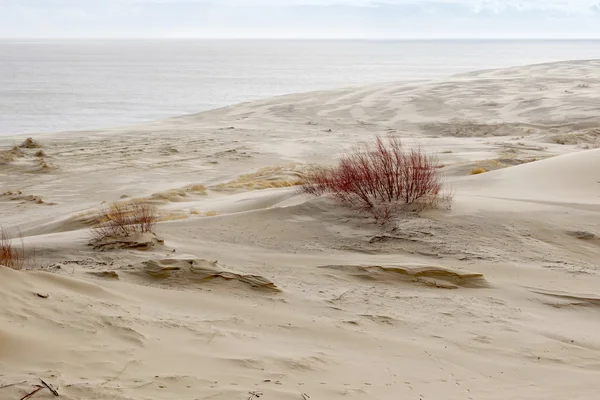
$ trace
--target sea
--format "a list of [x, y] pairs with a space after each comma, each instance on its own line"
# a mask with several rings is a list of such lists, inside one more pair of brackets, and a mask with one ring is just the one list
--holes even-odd
[[86, 130], [122, 126], [214, 109], [243, 102], [285, 94], [385, 82], [430, 79], [476, 70], [567, 60], [600, 58], [600, 40], [190, 40], [0, 40], [0, 135], [29, 134], [44, 132]]

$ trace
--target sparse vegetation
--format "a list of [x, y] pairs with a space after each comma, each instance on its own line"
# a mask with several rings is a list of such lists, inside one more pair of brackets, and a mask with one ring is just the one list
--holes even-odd
[[591, 148], [596, 148], [600, 147], [600, 128], [589, 128], [567, 133], [552, 135], [548, 137], [549, 141], [556, 144], [565, 145], [578, 145], [582, 147], [587, 146]]
[[489, 171], [485, 168], [481, 167], [475, 167], [477, 168], [473, 168], [470, 172], [471, 175], [476, 175], [488, 172]]
[[567, 137], [567, 136], [562, 135], [558, 135], [551, 138], [552, 141], [557, 144], [564, 145], [568, 144], [570, 141]]
[[193, 185], [186, 186], [184, 189], [188, 192], [200, 194], [205, 195], [206, 193], [206, 188], [204, 185], [200, 184], [191, 184]]
[[96, 220], [96, 225], [91, 228], [92, 240], [101, 240], [110, 237], [128, 237], [134, 234], [149, 233], [154, 233], [155, 224], [158, 220], [158, 211], [155, 206], [144, 201], [135, 200], [129, 201], [119, 201], [111, 203], [109, 206], [103, 206], [100, 211], [100, 217]]
[[16, 160], [16, 159], [24, 156], [24, 152], [16, 146], [9, 150], [0, 150], [0, 165], [7, 164], [11, 162]]
[[207, 194], [205, 185], [199, 184], [194, 184], [178, 189], [173, 189], [165, 191], [152, 194], [150, 199], [154, 201], [165, 202], [171, 202], [186, 201], [190, 194], [201, 195], [205, 195]]
[[22, 201], [29, 202], [37, 204], [45, 204], [44, 200], [41, 197], [33, 195], [28, 195], [24, 194], [20, 191], [12, 192], [13, 191], [8, 191], [1, 194], [0, 193], [0, 197], [6, 198], [12, 201]]
[[21, 237], [21, 245], [17, 247], [13, 245], [12, 238], [4, 228], [0, 225], [0, 265], [16, 270], [21, 270], [25, 264], [25, 251], [23, 241]]
[[406, 209], [419, 210], [438, 205], [441, 197], [442, 182], [437, 170], [437, 160], [419, 148], [413, 149], [404, 148], [399, 138], [390, 135], [385, 139], [378, 136], [374, 142], [356, 146], [342, 156], [336, 166], [328, 168], [319, 168], [307, 173], [300, 191], [312, 195], [331, 195], [346, 204], [360, 211], [369, 213], [382, 223], [388, 221], [400, 211]]
[[32, 149], [37, 148], [41, 148], [42, 146], [36, 141], [32, 138], [27, 138], [18, 146], [21, 148]]
[[282, 166], [278, 166], [262, 168], [255, 172], [242, 175], [231, 181], [217, 185], [213, 190], [222, 191], [251, 190], [260, 190], [276, 188], [280, 188], [298, 186], [303, 184], [302, 174], [298, 169], [299, 165], [286, 165]]
[[40, 157], [38, 160], [39, 166], [39, 171], [48, 171], [54, 168], [53, 167], [53, 166], [48, 163], [45, 159]]
[[219, 214], [218, 212], [213, 210], [209, 211], [203, 212], [198, 211], [198, 210], [193, 209], [189, 211], [191, 215], [196, 215], [200, 216], [209, 217], [218, 216]]
[[189, 216], [180, 212], [172, 212], [174, 213], [170, 213], [162, 214], [158, 217], [157, 222], [163, 222], [180, 220], [187, 219], [188, 217]]

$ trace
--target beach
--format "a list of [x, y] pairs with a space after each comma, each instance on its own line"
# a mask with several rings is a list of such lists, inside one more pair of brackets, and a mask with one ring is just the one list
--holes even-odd
[[[600, 372], [600, 268], [600, 89], [600, 60], [562, 62], [464, 73], [444, 78], [287, 95], [123, 128], [0, 137], [3, 158], [0, 222], [8, 231], [20, 234], [31, 263], [22, 272], [0, 267], [0, 399], [19, 399], [43, 380], [56, 388], [63, 399], [416, 399], [594, 399]], [[329, 198], [302, 195], [296, 187], [308, 165], [332, 165], [343, 151], [376, 135], [399, 136], [406, 147], [422, 149], [437, 156], [439, 171], [453, 195], [451, 207], [406, 214], [385, 227]], [[90, 246], [90, 226], [102, 204], [146, 198], [158, 207], [157, 241], [110, 247]], [[53, 398], [51, 391], [43, 389], [35, 398]]]

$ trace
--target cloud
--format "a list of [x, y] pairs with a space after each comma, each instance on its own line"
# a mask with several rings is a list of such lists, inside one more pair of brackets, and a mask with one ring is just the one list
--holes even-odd
[[13, 5], [17, 7], [26, 7], [30, 6], [50, 8], [57, 7], [84, 7], [99, 3], [125, 6], [130, 5], [141, 5], [166, 4], [178, 6], [207, 5], [230, 7], [268, 7], [327, 6], [364, 7], [401, 6], [420, 6], [424, 7], [443, 4], [461, 6], [475, 10], [488, 9], [498, 11], [513, 9], [534, 10], [581, 11], [587, 11], [591, 9], [600, 7], [600, 2], [596, 0], [105, 0], [101, 1], [91, 0], [0, 0], [0, 6], [7, 5]]
[[[478, 11], [487, 9], [500, 12], [506, 10], [551, 10], [569, 12], [587, 12], [591, 9], [600, 7], [599, 0], [284, 0], [219, 0], [211, 2], [223, 6], [266, 7], [327, 6], [368, 7], [397, 6], [421, 6], [425, 8], [431, 5], [456, 5]], [[205, 0], [115, 0], [125, 3], [149, 4], [153, 3], [174, 4], [211, 3]]]
[[362, 37], [366, 38], [465, 37], [600, 37], [600, 0], [100, 0], [0, 0], [0, 37], [179, 37], [183, 36], [204, 37]]

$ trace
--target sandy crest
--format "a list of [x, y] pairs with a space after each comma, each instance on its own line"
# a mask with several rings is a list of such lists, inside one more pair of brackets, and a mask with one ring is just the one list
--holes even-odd
[[[595, 399], [600, 371], [599, 221], [600, 201], [600, 118], [600, 61], [579, 61], [470, 73], [432, 82], [414, 82], [287, 96], [139, 126], [99, 132], [63, 133], [37, 136], [50, 168], [43, 168], [33, 149], [0, 168], [5, 193], [0, 199], [0, 219], [6, 228], [22, 230], [27, 248], [36, 252], [36, 271], [19, 272], [0, 268], [0, 398], [20, 398], [43, 379], [59, 387], [62, 399], [248, 399], [259, 393], [261, 399]], [[436, 153], [455, 195], [453, 208], [400, 218], [393, 229], [384, 229], [326, 199], [307, 199], [286, 186], [304, 164], [333, 162], [336, 153], [360, 139], [388, 131], [403, 136], [408, 145], [419, 145]], [[148, 251], [94, 251], [88, 244], [87, 224], [99, 202], [155, 194], [163, 219], [156, 230], [166, 243]], [[475, 176], [468, 175], [476, 165], [496, 170]], [[24, 138], [0, 138], [2, 145], [19, 144]], [[52, 398], [49, 391], [41, 391], [35, 398]], [[189, 189], [201, 183], [206, 191]]]

